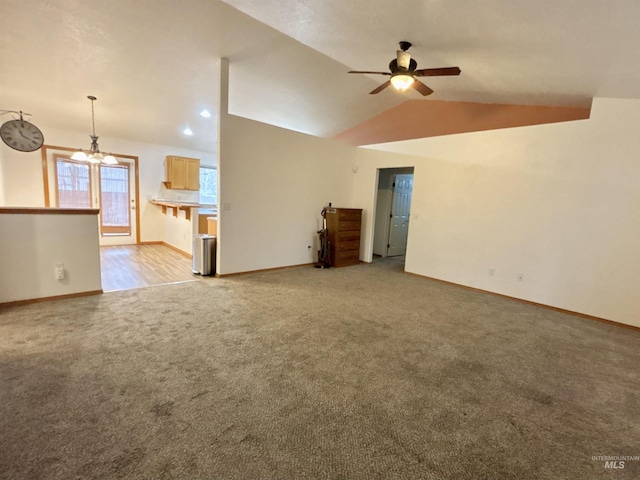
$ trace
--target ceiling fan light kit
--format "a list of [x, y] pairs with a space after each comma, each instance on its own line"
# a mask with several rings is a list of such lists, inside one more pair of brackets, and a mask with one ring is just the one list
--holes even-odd
[[92, 141], [88, 153], [80, 148], [71, 157], [71, 159], [79, 161], [88, 161], [88, 163], [113, 165], [118, 164], [117, 160], [112, 154], [103, 155], [100, 151], [98, 144], [98, 137], [95, 133], [94, 102], [97, 98], [91, 95], [87, 97], [91, 102], [92, 114], [92, 133], [90, 137]]
[[404, 91], [411, 87], [415, 80], [412, 76], [404, 73], [397, 73], [391, 77], [390, 81], [393, 87], [400, 91]]
[[396, 58], [397, 66], [401, 69], [408, 70], [410, 67], [410, 63], [411, 57], [409, 53], [405, 51], [401, 50], [397, 50], [397, 60]]
[[392, 60], [389, 64], [389, 68], [390, 72], [366, 71], [350, 71], [347, 73], [360, 74], [377, 74], [391, 76], [390, 80], [382, 84], [369, 94], [376, 94], [383, 90], [390, 85], [400, 91], [404, 91], [410, 88], [412, 88], [424, 96], [430, 95], [434, 91], [415, 77], [428, 76], [444, 76], [459, 75], [462, 71], [457, 67], [434, 68], [417, 70], [417, 62], [411, 56], [407, 50], [411, 47], [411, 43], [406, 41], [400, 41], [400, 48], [397, 52], [397, 58]]

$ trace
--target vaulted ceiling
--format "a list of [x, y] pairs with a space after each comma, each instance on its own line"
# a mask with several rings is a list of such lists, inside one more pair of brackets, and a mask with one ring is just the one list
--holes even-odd
[[[0, 18], [0, 109], [27, 111], [34, 123], [90, 133], [91, 108], [86, 95], [96, 95], [96, 132], [101, 135], [215, 152], [216, 118], [204, 119], [198, 113], [205, 107], [215, 114], [217, 106], [217, 63], [221, 56], [230, 60], [230, 113], [319, 136], [334, 137], [408, 100], [427, 102], [431, 100], [548, 106], [588, 107], [592, 97], [640, 98], [640, 3], [636, 0], [487, 0], [479, 3], [462, 0], [334, 0], [312, 1], [214, 0], [3, 0]], [[436, 92], [424, 100], [415, 92], [401, 94], [389, 88], [376, 96], [368, 94], [384, 77], [347, 75], [348, 70], [385, 70], [401, 39], [414, 43], [410, 51], [420, 68], [458, 66], [463, 70], [459, 77], [428, 78], [427, 84]], [[190, 138], [180, 133], [187, 124], [195, 133]], [[88, 142], [88, 138], [80, 137], [79, 147]]]

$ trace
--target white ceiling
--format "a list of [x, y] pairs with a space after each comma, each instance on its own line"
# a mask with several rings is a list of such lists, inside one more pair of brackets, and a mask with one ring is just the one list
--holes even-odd
[[[215, 151], [216, 118], [204, 120], [197, 113], [205, 107], [216, 113], [218, 57], [230, 59], [230, 113], [320, 136], [333, 136], [409, 98], [420, 98], [414, 91], [403, 95], [389, 89], [376, 96], [367, 95], [384, 77], [347, 75], [347, 70], [385, 70], [401, 39], [414, 43], [410, 51], [420, 68], [458, 66], [463, 70], [460, 77], [429, 78], [427, 82], [435, 91], [431, 99], [505, 103], [586, 106], [592, 97], [640, 98], [640, 3], [636, 0], [488, 0], [479, 3], [466, 0], [321, 0], [281, 0], [273, 3], [262, 0], [77, 0], [2, 0], [0, 18], [0, 109], [29, 111], [35, 124], [90, 133], [90, 94], [96, 95], [96, 132], [101, 135], [209, 151]], [[180, 131], [189, 124], [195, 135], [187, 138]], [[89, 138], [81, 135], [76, 146], [88, 146]]]

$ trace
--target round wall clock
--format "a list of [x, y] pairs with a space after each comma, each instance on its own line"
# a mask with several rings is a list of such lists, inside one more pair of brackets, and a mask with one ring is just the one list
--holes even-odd
[[39, 128], [22, 118], [22, 112], [20, 112], [20, 119], [11, 120], [4, 123], [0, 128], [0, 136], [6, 145], [16, 150], [24, 152], [31, 152], [37, 150], [43, 145], [44, 139], [43, 135]]

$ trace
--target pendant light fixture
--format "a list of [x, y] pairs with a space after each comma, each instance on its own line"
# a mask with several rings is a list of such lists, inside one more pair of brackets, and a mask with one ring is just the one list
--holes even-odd
[[89, 152], [80, 149], [71, 156], [72, 160], [86, 161], [93, 163], [100, 163], [113, 165], [118, 163], [115, 157], [111, 154], [103, 155], [100, 151], [98, 144], [98, 137], [95, 132], [94, 106], [93, 102], [98, 99], [94, 96], [88, 96], [87, 98], [91, 101], [92, 115], [92, 135], [89, 136], [92, 140]]

